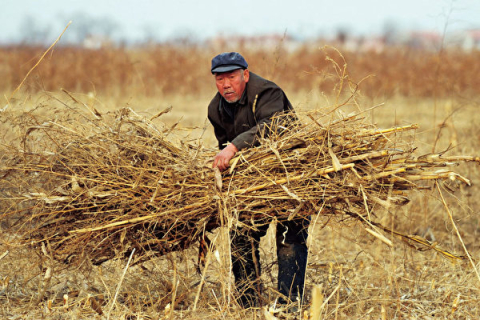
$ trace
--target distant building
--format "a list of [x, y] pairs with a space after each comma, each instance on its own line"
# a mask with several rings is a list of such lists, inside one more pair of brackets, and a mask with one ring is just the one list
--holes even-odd
[[442, 42], [442, 36], [438, 32], [432, 31], [412, 31], [409, 35], [408, 39], [406, 44], [411, 48], [415, 49], [435, 51], [441, 48]]
[[84, 39], [82, 43], [82, 46], [87, 49], [96, 50], [103, 48], [113, 47], [113, 41], [108, 37], [104, 35], [92, 34], [88, 34]]
[[385, 37], [377, 36], [373, 36], [371, 37], [363, 38], [359, 43], [358, 47], [358, 51], [363, 52], [371, 52], [380, 53], [384, 51], [386, 46], [386, 44]]
[[278, 47], [288, 50], [295, 50], [301, 43], [289, 36], [275, 33], [276, 34], [269, 34], [250, 36], [235, 35], [227, 36], [219, 35], [209, 40], [208, 45], [217, 50], [223, 50], [226, 48], [241, 48], [251, 50], [274, 50]]
[[480, 29], [475, 29], [471, 30], [468, 30], [464, 33], [462, 42], [461, 43], [461, 48], [465, 51], [469, 51], [480, 50]]

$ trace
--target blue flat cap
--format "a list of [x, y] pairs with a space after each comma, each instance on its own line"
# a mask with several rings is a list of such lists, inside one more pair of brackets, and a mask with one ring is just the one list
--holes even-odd
[[234, 52], [227, 52], [219, 54], [212, 59], [212, 63], [211, 70], [212, 74], [217, 73], [229, 72], [238, 69], [247, 69], [248, 65], [246, 61], [240, 53]]

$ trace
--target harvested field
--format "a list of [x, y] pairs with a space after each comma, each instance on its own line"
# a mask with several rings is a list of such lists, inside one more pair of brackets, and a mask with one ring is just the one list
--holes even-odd
[[[354, 95], [337, 95], [334, 104], [319, 100], [298, 108], [300, 120], [286, 131], [273, 124], [273, 134], [263, 137], [261, 146], [244, 152], [232, 164], [232, 171], [223, 175], [221, 189], [209, 162], [214, 153], [202, 131], [203, 119], [193, 124], [199, 134], [194, 135], [180, 122], [167, 120], [177, 111], [148, 113], [134, 107], [103, 108], [79, 95], [66, 91], [45, 94], [24, 112], [21, 103], [16, 102], [5, 112], [2, 125], [12, 133], [4, 138], [2, 158], [2, 242], [1, 259], [3, 317], [45, 318], [186, 319], [264, 319], [263, 311], [242, 311], [233, 302], [227, 230], [253, 217], [266, 221], [314, 213], [309, 242], [310, 258], [308, 265], [306, 311], [313, 300], [310, 292], [320, 284], [324, 303], [321, 308], [322, 318], [476, 318], [478, 314], [478, 276], [476, 266], [478, 219], [475, 214], [478, 167], [475, 157], [479, 133], [472, 124], [476, 118], [474, 103], [464, 106], [457, 101], [435, 115], [443, 126], [436, 134], [428, 134], [432, 118], [418, 118], [418, 123], [409, 121], [411, 101], [396, 108], [404, 123], [383, 114], [385, 107], [362, 106], [365, 101]], [[262, 244], [264, 301], [275, 302], [275, 250], [270, 230]], [[199, 267], [197, 260], [197, 241], [205, 230], [214, 245], [207, 255], [205, 267]], [[458, 146], [449, 146], [454, 134]], [[373, 123], [372, 118], [384, 123], [380, 126]], [[466, 248], [473, 258], [468, 260]]]

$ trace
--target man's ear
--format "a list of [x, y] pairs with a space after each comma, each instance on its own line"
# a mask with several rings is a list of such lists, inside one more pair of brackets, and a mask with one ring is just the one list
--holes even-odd
[[242, 72], [244, 72], [244, 76], [245, 82], [248, 82], [249, 80], [249, 71], [250, 70], [246, 69]]

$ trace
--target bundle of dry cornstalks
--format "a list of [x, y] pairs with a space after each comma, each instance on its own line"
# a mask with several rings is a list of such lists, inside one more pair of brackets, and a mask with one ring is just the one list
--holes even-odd
[[4, 147], [0, 175], [2, 182], [2, 223], [29, 245], [43, 245], [54, 258], [69, 262], [79, 262], [89, 258], [94, 264], [127, 255], [135, 248], [138, 261], [160, 254], [187, 248], [205, 233], [223, 225], [231, 229], [241, 224], [253, 226], [276, 219], [291, 219], [314, 215], [331, 215], [359, 219], [373, 231], [378, 225], [372, 218], [378, 207], [388, 209], [409, 202], [408, 191], [431, 187], [431, 180], [453, 183], [470, 183], [466, 179], [448, 168], [459, 162], [472, 161], [480, 162], [479, 158], [465, 156], [447, 157], [440, 154], [414, 156], [415, 125], [378, 129], [364, 118], [362, 112], [344, 116], [335, 111], [324, 113], [313, 111], [286, 125], [283, 117], [275, 118], [259, 139], [259, 146], [243, 151], [233, 160], [229, 171], [221, 174], [211, 169], [211, 160], [216, 151], [176, 135], [176, 128], [157, 124], [127, 108], [114, 112], [102, 114], [86, 105], [84, 111], [64, 104], [47, 112], [45, 106], [10, 118], [12, 128], [21, 132], [21, 139]]

